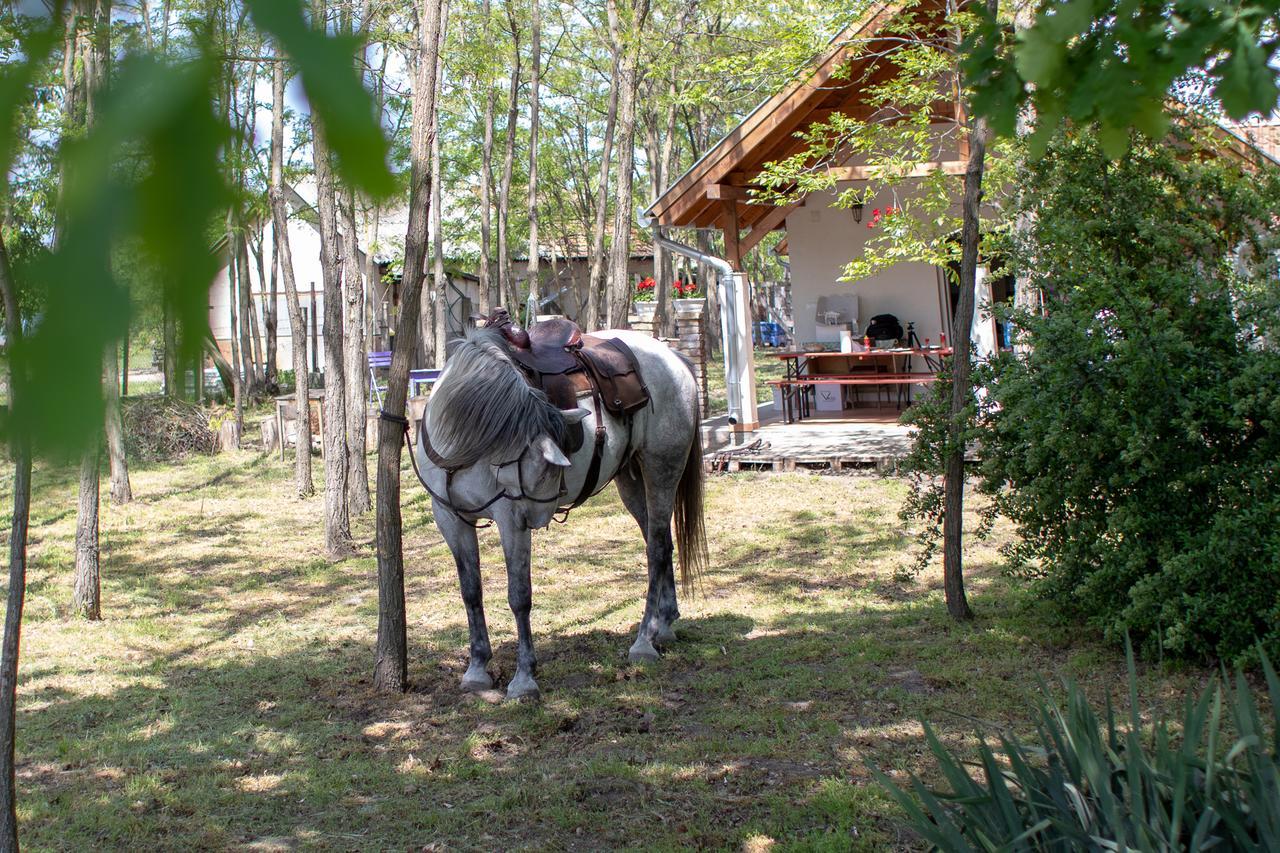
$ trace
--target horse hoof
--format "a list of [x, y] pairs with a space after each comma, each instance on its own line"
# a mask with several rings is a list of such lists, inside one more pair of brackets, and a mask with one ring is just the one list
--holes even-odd
[[630, 663], [641, 664], [656, 663], [659, 659], [659, 655], [656, 649], [648, 642], [637, 641], [630, 649], [628, 655]]
[[536, 701], [540, 699], [540, 691], [534, 679], [528, 676], [517, 675], [508, 686], [506, 697], [509, 701], [517, 701], [521, 700]]
[[655, 640], [660, 644], [671, 644], [677, 642], [677, 635], [671, 626], [665, 626], [656, 633]]
[[493, 684], [492, 679], [487, 676], [482, 679], [478, 678], [463, 678], [460, 687], [463, 692], [472, 693], [477, 693], [487, 691], [493, 688]]

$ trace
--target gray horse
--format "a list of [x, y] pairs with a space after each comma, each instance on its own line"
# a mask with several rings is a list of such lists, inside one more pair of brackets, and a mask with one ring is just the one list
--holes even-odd
[[[679, 615], [673, 571], [672, 516], [683, 584], [686, 592], [707, 561], [702, 508], [703, 478], [697, 389], [688, 362], [658, 340], [630, 331], [603, 331], [596, 336], [621, 338], [635, 354], [650, 395], [650, 404], [625, 420], [595, 410], [589, 396], [582, 400], [586, 407], [562, 412], [526, 382], [503, 335], [492, 329], [474, 329], [456, 343], [422, 418], [414, 451], [421, 479], [432, 496], [434, 521], [454, 555], [470, 631], [470, 662], [461, 682], [462, 690], [479, 691], [494, 687], [487, 668], [491, 652], [483, 605], [476, 522], [482, 518], [492, 519], [499, 529], [508, 573], [508, 601], [515, 617], [518, 637], [517, 670], [506, 691], [509, 699], [537, 697], [536, 663], [530, 627], [531, 589], [530, 581], [531, 529], [544, 527], [582, 491], [592, 455], [597, 418], [603, 417], [606, 435], [596, 492], [615, 480], [623, 503], [639, 525], [647, 545], [648, 585], [643, 618], [628, 657], [635, 662], [657, 661], [657, 647], [676, 639], [672, 626]], [[566, 454], [567, 434], [579, 422], [586, 438], [580, 450]]]

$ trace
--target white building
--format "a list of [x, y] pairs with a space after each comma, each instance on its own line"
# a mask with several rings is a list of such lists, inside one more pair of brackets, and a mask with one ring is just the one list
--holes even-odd
[[[303, 195], [314, 195], [314, 183], [286, 187], [286, 200], [290, 210], [289, 238], [295, 278], [307, 333], [302, 338], [310, 371], [324, 369], [324, 300], [318, 219], [313, 202]], [[384, 281], [391, 259], [401, 254], [407, 219], [407, 211], [400, 209], [379, 216], [376, 236], [371, 242], [367, 223], [362, 223], [358, 237], [358, 264], [363, 274], [368, 271], [366, 250], [372, 241], [379, 280], [366, 290], [370, 294], [366, 320], [369, 337], [367, 347], [371, 352], [390, 348], [390, 333], [398, 316], [400, 282], [397, 276]], [[268, 220], [262, 227], [261, 264], [251, 245], [248, 251], [250, 293], [264, 347], [266, 339], [264, 305], [269, 301], [274, 237], [273, 224]], [[209, 295], [209, 322], [214, 337], [225, 357], [231, 359], [231, 290], [228, 264], [224, 264], [211, 285]], [[450, 332], [458, 335], [478, 300], [476, 276], [449, 270], [447, 292]], [[291, 370], [294, 341], [282, 276], [277, 276], [276, 314], [278, 370]], [[226, 243], [218, 248], [226, 256]]]

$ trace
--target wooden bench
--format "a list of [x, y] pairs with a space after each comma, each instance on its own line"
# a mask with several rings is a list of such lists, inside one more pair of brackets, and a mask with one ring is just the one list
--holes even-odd
[[797, 419], [793, 416], [794, 402], [797, 394], [800, 395], [800, 418], [808, 414], [808, 406], [804, 394], [819, 384], [832, 384], [855, 387], [864, 386], [906, 386], [918, 384], [929, 384], [937, 381], [937, 375], [930, 373], [882, 373], [867, 372], [855, 374], [818, 374], [788, 379], [769, 380], [769, 385], [778, 387], [782, 395], [784, 422], [790, 423]]

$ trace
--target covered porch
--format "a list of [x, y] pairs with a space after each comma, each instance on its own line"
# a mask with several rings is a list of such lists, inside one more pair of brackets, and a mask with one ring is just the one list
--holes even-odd
[[[902, 188], [880, 188], [861, 209], [834, 206], [841, 190], [879, 185], [877, 170], [853, 154], [823, 166], [835, 181], [832, 191], [810, 193], [787, 202], [765, 203], [754, 192], [766, 165], [806, 151], [805, 131], [837, 113], [864, 120], [879, 115], [867, 101], [867, 90], [891, 78], [900, 69], [885, 57], [902, 34], [887, 24], [905, 8], [901, 2], [878, 2], [833, 41], [828, 53], [781, 91], [762, 103], [654, 201], [646, 213], [658, 228], [713, 229], [723, 234], [723, 254], [741, 288], [751, 288], [742, 273], [744, 255], [759, 248], [770, 234], [785, 231], [785, 239], [774, 251], [789, 258], [795, 371], [787, 379], [839, 370], [837, 411], [790, 410], [785, 418], [779, 404], [757, 408], [756, 366], [751, 360], [750, 323], [739, 323], [748, 340], [727, 342], [726, 373], [738, 380], [730, 389], [732, 411], [735, 392], [745, 416], [729, 426], [738, 444], [748, 444], [771, 429], [770, 446], [789, 449], [786, 458], [826, 457], [866, 462], [899, 455], [909, 442], [906, 428], [897, 426], [899, 406], [866, 409], [862, 386], [906, 384], [913, 380], [894, 365], [874, 367], [868, 357], [857, 364], [803, 357], [818, 350], [852, 353], [864, 350], [873, 319], [889, 315], [902, 330], [881, 340], [880, 349], [940, 351], [950, 338], [954, 295], [944, 271], [922, 263], [901, 263], [854, 283], [841, 281], [845, 266], [862, 254], [875, 220], [874, 207], [891, 208]], [[963, 173], [968, 148], [963, 113], [955, 100], [942, 100], [930, 117], [936, 141], [932, 160], [905, 177]], [[926, 0], [913, 13], [920, 27], [936, 27], [945, 17], [945, 4]], [[808, 405], [816, 395], [811, 382], [790, 388], [793, 403]], [[915, 359], [922, 378], [910, 390], [917, 395], [933, 377], [924, 375], [924, 358]]]

